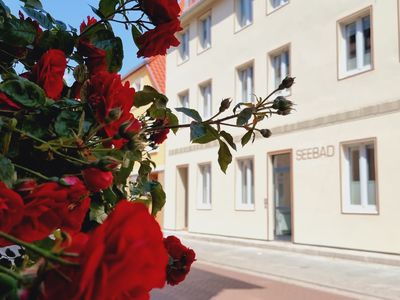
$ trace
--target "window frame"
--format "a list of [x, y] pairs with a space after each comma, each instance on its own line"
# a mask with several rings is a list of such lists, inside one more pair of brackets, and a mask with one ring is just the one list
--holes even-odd
[[[200, 112], [203, 119], [207, 119], [212, 117], [214, 109], [213, 111], [212, 90], [212, 80], [210, 79], [199, 84], [199, 99], [198, 104], [199, 112]], [[209, 115], [207, 115], [205, 110], [206, 106], [206, 99], [203, 94], [203, 89], [209, 88], [209, 97], [210, 95], [209, 104], [209, 110], [210, 108]]]
[[[200, 54], [209, 49], [212, 47], [212, 16], [211, 11], [209, 11], [201, 16], [198, 20], [198, 49], [197, 53]], [[209, 17], [209, 44], [205, 46], [203, 44], [203, 39], [202, 41], [203, 35], [202, 37], [203, 31], [203, 24], [204, 20], [208, 19]]]
[[[351, 77], [368, 72], [374, 70], [374, 33], [373, 10], [371, 5], [337, 21], [337, 66], [338, 80], [340, 80]], [[357, 30], [356, 32], [356, 68], [351, 70], [347, 70], [347, 41], [345, 31], [345, 27], [353, 23], [362, 22], [362, 18], [367, 17], [365, 16], [369, 16], [370, 26], [370, 63], [367, 65], [361, 65], [360, 61], [364, 59], [360, 54], [362, 46], [357, 46], [362, 42], [364, 42], [364, 39], [360, 40], [362, 34], [357, 34]]]
[[[344, 214], [379, 215], [379, 188], [377, 154], [377, 138], [367, 138], [365, 139], [353, 140], [340, 143], [340, 166], [341, 188], [341, 213]], [[375, 182], [375, 204], [373, 205], [368, 204], [368, 198], [363, 197], [360, 191], [360, 204], [351, 204], [350, 187], [349, 185], [351, 173], [351, 164], [347, 154], [350, 148], [363, 147], [365, 148], [369, 145], [373, 145], [374, 153], [374, 166]], [[365, 175], [361, 175], [362, 171], [368, 172], [367, 165], [359, 165], [360, 189], [364, 186], [365, 190], [363, 195], [368, 194], [368, 182], [363, 184], [360, 182], [365, 180]], [[358, 161], [363, 161], [360, 157]]]
[[[182, 99], [183, 97], [187, 97], [187, 106], [188, 104], [187, 108], [190, 108], [190, 100], [189, 91], [188, 89], [184, 91], [183, 91], [178, 94], [178, 107], [186, 107], [186, 106], [183, 105]], [[180, 115], [178, 116], [179, 120], [180, 123], [183, 124], [188, 123], [190, 120], [188, 116], [183, 113], [180, 112]]]
[[[213, 163], [209, 162], [198, 163], [198, 169], [197, 167], [198, 172], [197, 181], [197, 195], [196, 208], [199, 210], [211, 210], [212, 208], [212, 190], [213, 192], [212, 185], [212, 164]], [[201, 169], [205, 167], [209, 167], [209, 197], [208, 202], [203, 202], [204, 192], [203, 188], [204, 182], [204, 176]]]
[[[271, 1], [274, 1], [272, 0], [266, 0], [267, 14], [268, 15], [282, 8], [283, 7], [287, 6], [290, 2], [290, 0], [280, 0], [281, 4], [275, 7], [273, 7], [273, 5]], [[283, 1], [287, 1], [286, 2], [282, 4]]]
[[240, 4], [241, 0], [235, 0], [235, 32], [238, 32], [250, 26], [254, 23], [254, 0], [243, 0], [246, 1], [251, 1], [250, 8], [251, 6], [250, 15], [250, 20], [248, 23], [244, 24], [242, 24], [241, 18], [242, 20], [241, 13]]
[[[181, 64], [189, 60], [190, 56], [190, 31], [189, 27], [186, 27], [180, 32], [179, 37], [180, 44], [178, 48], [177, 47], [178, 53], [178, 64]], [[185, 35], [186, 37], [187, 35], [187, 56], [185, 57], [183, 57], [182, 50], [182, 45], [184, 44], [183, 40]]]
[[[246, 157], [241, 157], [236, 159], [235, 166], [235, 186], [236, 184], [235, 193], [235, 209], [242, 211], [255, 211], [255, 190], [256, 192], [255, 183], [255, 160], [254, 156], [248, 156]], [[249, 201], [243, 202], [242, 194], [244, 185], [242, 179], [242, 172], [240, 163], [250, 161], [252, 162], [251, 194], [252, 198], [249, 203]]]
[[[283, 54], [284, 52], [288, 52], [288, 57], [287, 76], [291, 76], [292, 70], [291, 46], [291, 43], [287, 43], [269, 52], [268, 55], [267, 85], [269, 93], [273, 92], [277, 87], [276, 88], [275, 81], [275, 69], [273, 60], [276, 57]], [[292, 88], [291, 88], [281, 91], [277, 92], [276, 96], [277, 95], [288, 97], [292, 94]], [[281, 69], [282, 67], [282, 61], [281, 63]]]
[[[240, 102], [249, 102], [254, 103], [256, 99], [255, 98], [254, 96], [255, 92], [255, 67], [254, 60], [252, 60], [248, 62], [241, 65], [237, 67], [236, 68], [235, 77], [236, 75], [236, 102], [237, 105]], [[247, 93], [249, 94], [246, 96], [250, 98], [243, 99], [244, 92], [243, 89], [243, 82], [241, 74], [241, 73], [250, 68], [252, 68], [251, 85], [251, 93]], [[248, 87], [249, 76], [247, 76], [246, 81], [246, 87]]]

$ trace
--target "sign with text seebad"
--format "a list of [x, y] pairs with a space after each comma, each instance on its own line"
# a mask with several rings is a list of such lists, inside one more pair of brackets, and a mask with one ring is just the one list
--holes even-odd
[[300, 161], [301, 160], [307, 160], [323, 158], [332, 157], [335, 155], [335, 147], [332, 145], [325, 145], [327, 146], [313, 147], [300, 149], [296, 150], [296, 160]]

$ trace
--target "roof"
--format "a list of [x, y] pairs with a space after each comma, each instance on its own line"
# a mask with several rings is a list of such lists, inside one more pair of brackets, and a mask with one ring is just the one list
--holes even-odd
[[153, 87], [157, 89], [160, 93], [165, 93], [166, 71], [166, 60], [165, 56], [158, 55], [160, 56], [155, 56], [145, 60], [137, 66], [131, 71], [122, 78], [125, 80], [132, 75], [144, 68], [146, 68], [152, 83]]

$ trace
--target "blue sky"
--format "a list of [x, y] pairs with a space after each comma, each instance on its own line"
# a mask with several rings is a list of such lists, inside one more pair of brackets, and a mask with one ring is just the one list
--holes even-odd
[[[90, 5], [97, 7], [99, 0], [41, 0], [45, 10], [49, 12], [53, 17], [73, 26], [78, 29], [81, 22], [89, 15], [94, 17], [94, 14], [89, 6]], [[124, 49], [124, 57], [123, 66], [120, 72], [123, 75], [125, 75], [142, 61], [136, 57], [137, 49], [132, 40], [130, 31], [125, 30], [122, 24], [112, 23], [116, 35], [120, 37], [123, 41]], [[13, 13], [18, 13], [22, 2], [15, 0], [2, 0], [9, 6]]]

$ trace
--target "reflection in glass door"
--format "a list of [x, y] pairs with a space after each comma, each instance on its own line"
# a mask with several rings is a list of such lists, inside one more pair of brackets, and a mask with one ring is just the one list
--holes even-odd
[[274, 199], [275, 233], [275, 239], [280, 240], [291, 240], [292, 229], [291, 214], [291, 197], [292, 199], [291, 190], [291, 153], [272, 155], [273, 175], [273, 195]]

